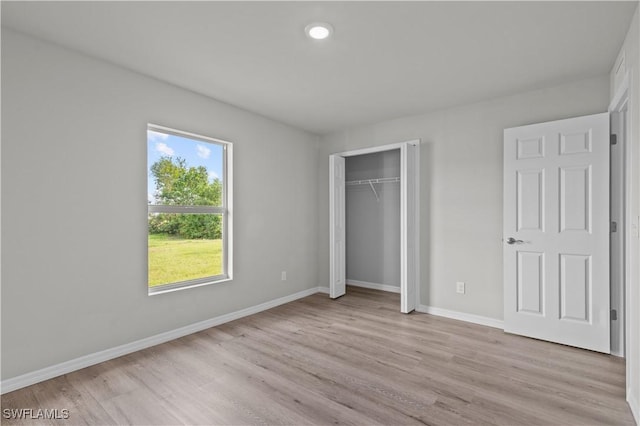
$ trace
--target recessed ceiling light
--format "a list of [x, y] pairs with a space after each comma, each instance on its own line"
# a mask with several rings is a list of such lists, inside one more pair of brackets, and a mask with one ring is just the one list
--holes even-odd
[[305, 27], [305, 31], [308, 36], [313, 39], [318, 40], [322, 40], [328, 38], [332, 34], [333, 28], [330, 24], [326, 23], [311, 23]]

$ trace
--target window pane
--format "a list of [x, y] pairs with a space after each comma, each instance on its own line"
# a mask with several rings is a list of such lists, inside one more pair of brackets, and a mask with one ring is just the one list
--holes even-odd
[[200, 205], [223, 206], [224, 149], [222, 145], [153, 130], [147, 130], [148, 204], [159, 205]]
[[223, 218], [221, 214], [187, 214], [165, 213], [150, 213], [148, 217], [149, 234], [148, 239], [148, 273], [149, 287], [221, 275], [224, 273], [223, 260], [223, 244], [222, 240]]

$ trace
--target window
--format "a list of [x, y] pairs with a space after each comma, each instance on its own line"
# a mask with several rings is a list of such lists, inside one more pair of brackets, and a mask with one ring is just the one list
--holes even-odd
[[149, 294], [154, 294], [224, 281], [231, 279], [231, 230], [232, 218], [230, 213], [231, 199], [231, 175], [232, 143], [150, 124], [147, 129], [148, 217], [148, 284]]

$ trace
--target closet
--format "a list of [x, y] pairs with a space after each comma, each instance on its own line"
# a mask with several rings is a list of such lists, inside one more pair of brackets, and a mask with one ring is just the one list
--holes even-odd
[[329, 296], [335, 300], [346, 293], [346, 283], [400, 293], [400, 312], [407, 313], [413, 311], [420, 302], [419, 290], [420, 276], [420, 225], [419, 221], [420, 203], [420, 140], [411, 141], [331, 154], [329, 160]]
[[400, 149], [347, 157], [345, 163], [346, 243], [346, 284], [400, 293]]

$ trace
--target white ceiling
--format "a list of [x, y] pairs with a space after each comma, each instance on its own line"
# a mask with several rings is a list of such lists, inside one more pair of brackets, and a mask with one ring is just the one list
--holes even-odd
[[[52, 41], [314, 133], [325, 133], [349, 127], [548, 86], [609, 73], [638, 2], [176, 2], [2, 2], [2, 25]], [[309, 40], [303, 33], [304, 26], [313, 21], [329, 21], [335, 30], [332, 38], [321, 42]]]

